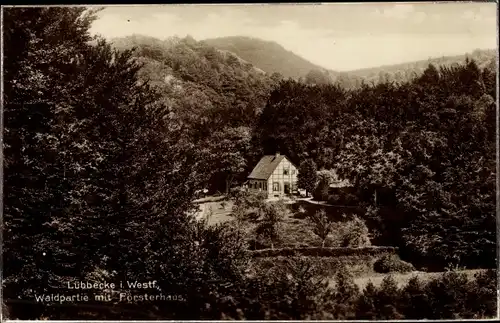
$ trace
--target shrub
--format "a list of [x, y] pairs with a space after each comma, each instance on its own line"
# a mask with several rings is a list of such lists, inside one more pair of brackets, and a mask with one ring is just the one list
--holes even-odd
[[370, 239], [370, 235], [369, 230], [364, 221], [355, 215], [354, 215], [353, 219], [349, 221], [343, 223], [339, 223], [338, 228], [340, 243], [340, 247], [353, 247], [357, 248], [362, 247], [366, 247], [371, 245]]
[[260, 210], [260, 217], [255, 220], [256, 224], [255, 232], [257, 236], [257, 239], [262, 238], [267, 239], [271, 244], [271, 248], [274, 249], [274, 244], [280, 240], [282, 236], [283, 232], [283, 223], [287, 213], [286, 205], [281, 201], [276, 202], [264, 204]]
[[469, 283], [467, 290], [468, 291], [466, 308], [469, 311], [463, 315], [467, 318], [472, 318], [476, 319], [487, 318], [491, 318], [495, 316], [497, 312], [497, 278], [495, 270], [488, 270], [488, 271], [477, 273], [474, 278]]
[[377, 317], [377, 295], [378, 291], [374, 284], [370, 280], [365, 287], [361, 295], [356, 303], [356, 308], [355, 306], [356, 314], [356, 319], [367, 320], [375, 320]]
[[397, 319], [401, 319], [404, 317], [397, 311], [400, 306], [401, 293], [393, 277], [389, 275], [384, 278], [380, 287], [377, 294], [377, 306], [379, 313], [379, 319], [386, 320]]
[[426, 284], [420, 280], [416, 275], [408, 281], [407, 285], [403, 288], [401, 297], [402, 299], [401, 304], [402, 302], [401, 311], [406, 319], [422, 319], [430, 317], [430, 309], [429, 298], [426, 292]]
[[292, 256], [286, 258], [281, 266], [276, 266], [266, 271], [259, 271], [256, 276], [248, 280], [247, 290], [244, 298], [239, 300], [245, 319], [294, 319], [298, 320], [302, 319], [321, 318], [325, 317], [325, 307], [329, 298], [327, 295], [331, 295], [331, 290], [328, 286], [328, 282], [322, 274], [320, 269], [311, 260], [304, 257], [297, 257]]
[[325, 245], [325, 241], [332, 231], [333, 229], [333, 222], [327, 216], [325, 211], [322, 209], [317, 211], [308, 218], [313, 232], [316, 235], [321, 239], [321, 246], [324, 247]]
[[410, 272], [415, 270], [414, 266], [410, 263], [401, 260], [398, 256], [394, 254], [384, 255], [374, 263], [374, 271], [380, 273], [387, 273], [396, 272], [405, 273]]
[[468, 291], [468, 280], [465, 274], [452, 271], [445, 273], [439, 277], [429, 281], [426, 287], [426, 291], [430, 301], [430, 314], [429, 319], [458, 319], [466, 316], [466, 303]]
[[318, 184], [313, 193], [313, 197], [315, 200], [322, 201], [327, 201], [329, 196], [329, 183], [324, 180], [320, 180]]
[[335, 319], [342, 320], [355, 318], [356, 311], [355, 310], [356, 303], [359, 297], [360, 293], [358, 286], [355, 284], [352, 273], [344, 266], [341, 266], [335, 276], [335, 290], [330, 309]]

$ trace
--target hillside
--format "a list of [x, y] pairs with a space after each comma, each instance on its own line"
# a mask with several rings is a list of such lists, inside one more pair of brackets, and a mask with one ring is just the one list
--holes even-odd
[[227, 50], [233, 52], [238, 56], [258, 67], [270, 74], [277, 72], [287, 78], [295, 78], [304, 77], [312, 70], [325, 70], [324, 68], [314, 64], [286, 49], [282, 46], [275, 42], [262, 40], [255, 38], [238, 36], [226, 37], [202, 40], [207, 44], [223, 50]]
[[173, 37], [163, 41], [152, 37], [135, 35], [122, 38], [113, 39], [112, 44], [119, 49], [127, 49], [136, 48], [135, 55], [140, 62], [144, 63], [141, 73], [142, 77], [159, 90], [168, 106], [172, 107], [175, 113], [188, 124], [198, 123], [205, 118], [211, 119], [212, 128], [229, 124], [233, 126], [249, 126], [254, 121], [254, 117], [264, 106], [273, 82], [265, 72], [243, 59], [228, 51], [217, 49], [204, 43], [198, 42], [191, 37], [181, 38]]
[[320, 74], [325, 74], [327, 79], [334, 83], [338, 83], [345, 88], [353, 88], [358, 87], [363, 83], [377, 83], [387, 80], [397, 82], [407, 81], [422, 74], [425, 69], [429, 64], [442, 65], [450, 65], [463, 63], [467, 57], [476, 60], [480, 68], [494, 64], [497, 55], [495, 50], [477, 50], [471, 53], [460, 55], [443, 57], [405, 63], [368, 68], [344, 72], [329, 70], [314, 64], [286, 49], [277, 43], [249, 37], [234, 36], [203, 40], [202, 42], [223, 50], [229, 51], [258, 67], [267, 73], [271, 74], [277, 72], [286, 78], [290, 77], [295, 79], [302, 78], [309, 83], [316, 83], [315, 80], [319, 80], [322, 84], [326, 78]]

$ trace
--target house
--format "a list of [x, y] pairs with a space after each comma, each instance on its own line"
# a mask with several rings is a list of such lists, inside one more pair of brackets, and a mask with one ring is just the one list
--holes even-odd
[[285, 156], [277, 153], [274, 155], [269, 155], [263, 156], [248, 177], [247, 186], [248, 190], [268, 192], [267, 193], [268, 198], [277, 197], [281, 197], [298, 193], [297, 182], [297, 178], [298, 172], [297, 167]]

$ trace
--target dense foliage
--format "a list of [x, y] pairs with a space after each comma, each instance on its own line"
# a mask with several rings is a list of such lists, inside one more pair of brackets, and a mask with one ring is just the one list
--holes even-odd
[[93, 299], [77, 306], [72, 303], [67, 311], [61, 311], [53, 301], [36, 302], [36, 296], [71, 293], [67, 284], [93, 279], [99, 282], [158, 281], [157, 289], [151, 293], [175, 295], [176, 301], [151, 302], [148, 306], [126, 302], [117, 307], [116, 314], [105, 313], [104, 318], [136, 317], [149, 318], [168, 313], [169, 317], [218, 317], [219, 312], [207, 309], [207, 305], [218, 303], [218, 294], [225, 285], [241, 281], [245, 261], [244, 242], [229, 228], [208, 226], [195, 222], [192, 203], [195, 192], [210, 174], [205, 171], [204, 154], [186, 136], [181, 121], [162, 100], [160, 95], [138, 76], [142, 66], [129, 51], [115, 51], [103, 40], [91, 38], [87, 31], [94, 14], [82, 8], [60, 8], [13, 8], [5, 10], [5, 55], [4, 132], [5, 172], [4, 218], [5, 224], [3, 258], [4, 296], [11, 302], [10, 315], [21, 318], [68, 318], [81, 317], [85, 307], [99, 302]]
[[303, 161], [312, 158], [319, 168], [335, 168], [341, 177], [353, 183], [363, 204], [368, 207], [366, 217], [377, 236], [376, 244], [400, 246], [405, 256], [422, 263], [432, 263], [439, 269], [451, 264], [463, 266], [495, 266], [495, 102], [494, 83], [491, 76], [495, 72], [488, 68], [481, 70], [474, 61], [466, 61], [465, 65], [437, 68], [431, 65], [419, 79], [403, 84], [385, 83], [349, 91], [330, 85], [309, 86], [292, 81], [283, 81], [280, 87], [272, 92], [267, 105], [262, 114], [256, 133], [265, 151], [280, 150], [295, 161]]
[[247, 296], [241, 301], [237, 300], [233, 314], [229, 314], [228, 318], [249, 319], [294, 319], [298, 320], [321, 319], [344, 320], [348, 319], [365, 320], [424, 319], [475, 319], [494, 317], [496, 313], [496, 272], [492, 270], [478, 273], [471, 280], [466, 275], [451, 271], [425, 281], [414, 276], [407, 282], [398, 284], [393, 276], [386, 276], [378, 287], [370, 281], [361, 291], [356, 284], [351, 274], [345, 270], [340, 269], [330, 283], [312, 262], [304, 257], [289, 257], [284, 265], [274, 266], [260, 272], [261, 278], [257, 275], [252, 278], [254, 285], [249, 287]]
[[144, 36], [130, 36], [113, 40], [113, 47], [120, 49], [134, 49], [134, 57], [144, 64], [140, 72], [140, 78], [148, 82], [162, 94], [161, 101], [172, 109], [172, 112], [182, 125], [185, 137], [200, 149], [208, 168], [203, 172], [211, 174], [204, 184], [212, 191], [228, 191], [233, 183], [241, 183], [245, 175], [258, 160], [261, 153], [259, 147], [251, 142], [253, 128], [259, 114], [264, 107], [270, 91], [277, 81], [249, 63], [230, 52], [219, 50], [190, 38], [170, 38], [164, 41]]
[[[316, 169], [337, 169], [339, 176], [353, 183], [367, 216], [344, 225], [342, 245], [360, 247], [371, 242], [367, 225], [377, 233], [378, 245], [396, 245], [412, 263], [489, 267], [495, 265], [495, 70], [490, 66], [478, 66], [474, 60], [454, 67], [428, 67], [420, 77], [396, 84], [387, 82], [351, 90], [319, 80], [321, 75], [310, 72], [307, 84], [267, 74], [232, 53], [216, 49], [191, 38], [160, 40], [136, 36], [114, 41], [113, 46], [88, 32], [96, 13], [82, 8], [9, 8], [4, 10], [4, 199], [3, 294], [11, 318], [91, 319], [210, 319], [233, 318], [261, 319], [368, 318], [465, 318], [493, 316], [495, 309], [496, 274], [487, 272], [470, 281], [454, 272], [425, 284], [414, 279], [402, 289], [388, 278], [379, 289], [370, 284], [360, 293], [347, 273], [338, 274], [334, 289], [307, 259], [293, 257], [283, 266], [259, 272], [251, 272], [246, 233], [240, 225], [227, 224], [212, 226], [195, 218], [193, 201], [198, 189], [227, 190], [235, 183], [239, 184], [263, 153], [284, 152], [296, 165], [302, 164], [301, 184], [312, 193], [319, 182], [330, 183]], [[57, 301], [35, 301], [37, 296], [68, 292], [68, 284], [82, 281], [103, 282], [157, 282], [153, 295], [172, 295], [175, 300], [144, 302], [70, 302], [60, 306]], [[254, 221], [258, 233], [273, 244], [279, 240], [285, 211], [283, 203], [265, 204], [262, 196], [248, 198], [236, 192], [233, 213], [238, 221]], [[116, 292], [128, 294], [138, 292], [120, 287]], [[327, 230], [317, 230], [321, 239]]]

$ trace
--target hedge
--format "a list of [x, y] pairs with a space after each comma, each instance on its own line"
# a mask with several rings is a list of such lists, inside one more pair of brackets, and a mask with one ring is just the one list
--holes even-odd
[[289, 256], [305, 256], [328, 257], [357, 256], [378, 256], [388, 254], [396, 254], [399, 249], [395, 247], [379, 246], [370, 246], [372, 247], [354, 248], [324, 248], [318, 247], [296, 248], [265, 249], [249, 251], [252, 257], [266, 257]]
[[404, 261], [400, 259], [397, 255], [393, 254], [388, 254], [383, 256], [375, 262], [373, 268], [375, 272], [382, 273], [389, 273], [394, 272], [405, 273], [410, 272], [415, 270], [414, 266], [410, 263]]

